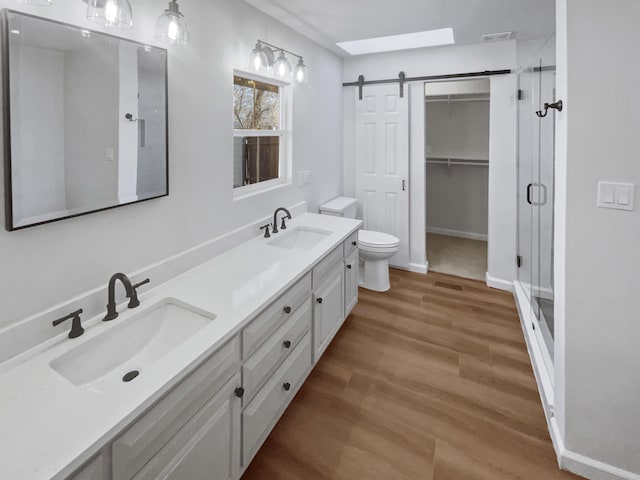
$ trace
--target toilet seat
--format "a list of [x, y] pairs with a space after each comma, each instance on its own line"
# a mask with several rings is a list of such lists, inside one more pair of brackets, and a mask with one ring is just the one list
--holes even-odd
[[398, 238], [382, 232], [363, 230], [358, 231], [358, 241], [359, 247], [365, 249], [373, 251], [384, 251], [397, 248], [400, 242]]

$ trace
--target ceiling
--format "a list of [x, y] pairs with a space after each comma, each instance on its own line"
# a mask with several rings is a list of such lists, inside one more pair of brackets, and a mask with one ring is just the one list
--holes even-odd
[[555, 29], [555, 0], [336, 0], [313, 1], [309, 0], [244, 0], [252, 5], [340, 55], [349, 56], [336, 46], [336, 42], [362, 39], [453, 27], [456, 45], [480, 43], [482, 34], [514, 31], [514, 38], [524, 40], [550, 36]]

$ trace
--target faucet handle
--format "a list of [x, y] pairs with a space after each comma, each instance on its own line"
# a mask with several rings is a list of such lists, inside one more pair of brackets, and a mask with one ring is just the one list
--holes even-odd
[[150, 279], [148, 278], [134, 285], [132, 285], [132, 292], [129, 303], [128, 304], [128, 308], [135, 308], [140, 305], [140, 302], [138, 298], [137, 292], [137, 288], [138, 288], [143, 285], [150, 283]]
[[84, 333], [84, 329], [81, 325], [81, 319], [79, 315], [83, 313], [83, 309], [79, 309], [73, 312], [66, 316], [53, 321], [51, 325], [56, 326], [66, 321], [67, 320], [72, 319], [72, 326], [70, 331], [68, 335], [69, 338], [76, 338], [80, 336]]
[[287, 228], [286, 226], [285, 219], [288, 217], [283, 217], [282, 216], [280, 229], [283, 230]]
[[[265, 229], [264, 238], [270, 238], [270, 236], [269, 227], [272, 225], [269, 223], [265, 225], [260, 227], [260, 231], [261, 230]], [[273, 232], [275, 233], [278, 231], [276, 230]]]

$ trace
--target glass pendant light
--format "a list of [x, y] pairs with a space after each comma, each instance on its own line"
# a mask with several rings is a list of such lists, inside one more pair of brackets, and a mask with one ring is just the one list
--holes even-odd
[[274, 65], [274, 72], [276, 76], [282, 79], [287, 80], [291, 78], [291, 65], [285, 56], [284, 51], [280, 51], [280, 53]]
[[295, 71], [295, 80], [299, 83], [308, 83], [308, 68], [304, 63], [302, 57], [300, 57], [296, 66]]
[[128, 0], [88, 0], [87, 5], [87, 19], [93, 22], [110, 27], [116, 27], [131, 28], [133, 25], [131, 5]]
[[249, 68], [257, 73], [268, 67], [268, 60], [266, 55], [260, 42], [258, 42], [255, 47], [252, 51], [249, 58]]
[[183, 15], [179, 10], [179, 6], [176, 0], [170, 0], [168, 7], [161, 15], [156, 22], [155, 38], [169, 44], [188, 44], [189, 40], [189, 30], [187, 22]]

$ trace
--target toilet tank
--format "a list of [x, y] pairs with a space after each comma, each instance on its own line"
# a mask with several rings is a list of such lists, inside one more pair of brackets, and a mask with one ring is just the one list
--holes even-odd
[[347, 218], [356, 218], [357, 202], [356, 198], [344, 197], [338, 197], [320, 206], [319, 209], [321, 214], [344, 217]]

